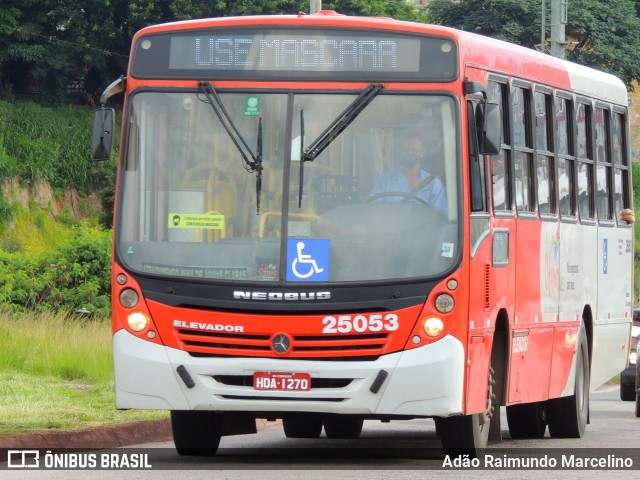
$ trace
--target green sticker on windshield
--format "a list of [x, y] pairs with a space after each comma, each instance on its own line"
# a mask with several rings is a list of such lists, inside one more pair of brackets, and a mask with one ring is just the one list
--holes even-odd
[[260, 100], [259, 96], [255, 96], [246, 96], [245, 100], [245, 104], [244, 115], [247, 116], [258, 116], [260, 113]]
[[224, 215], [218, 214], [182, 214], [170, 213], [168, 219], [168, 228], [197, 228], [219, 230], [224, 230]]

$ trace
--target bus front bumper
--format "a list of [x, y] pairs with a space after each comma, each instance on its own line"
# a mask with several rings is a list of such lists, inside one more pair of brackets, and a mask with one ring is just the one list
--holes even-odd
[[[383, 356], [373, 361], [328, 361], [264, 358], [196, 358], [182, 351], [142, 340], [121, 329], [113, 336], [116, 406], [120, 409], [197, 410], [249, 412], [307, 412], [393, 416], [445, 416], [463, 412], [464, 352], [463, 346], [455, 337], [447, 336], [436, 342], [422, 347]], [[323, 379], [330, 384], [324, 388], [292, 392], [256, 390], [252, 385], [243, 386], [242, 381], [253, 377], [254, 372], [302, 372], [310, 374], [312, 379]], [[371, 387], [382, 370], [388, 374], [378, 390], [373, 392]], [[346, 386], [330, 387], [331, 379], [350, 380]], [[189, 388], [184, 379], [184, 370], [193, 381]], [[179, 366], [183, 376], [178, 373]]]

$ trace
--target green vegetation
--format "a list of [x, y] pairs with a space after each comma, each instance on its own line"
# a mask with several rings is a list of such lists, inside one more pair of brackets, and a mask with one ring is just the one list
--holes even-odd
[[93, 118], [92, 112], [86, 109], [66, 105], [55, 107], [46, 107], [30, 101], [14, 101], [0, 100], [0, 180], [11, 178], [19, 178], [22, 183], [30, 183], [37, 179], [47, 180], [53, 187], [58, 189], [73, 188], [88, 193], [104, 185], [105, 175], [103, 164], [90, 162], [90, 142]]
[[[42, 101], [57, 102], [64, 96], [86, 102], [97, 101], [102, 91], [107, 85], [125, 72], [133, 34], [142, 27], [152, 24], [198, 18], [271, 14], [295, 14], [300, 11], [309, 12], [309, 0], [245, 0], [241, 1], [165, 0], [141, 1], [119, 0], [69, 0], [54, 2], [50, 0], [30, 0], [26, 2], [13, 2], [0, 10], [0, 90], [18, 94], [36, 94]], [[346, 14], [387, 16], [400, 19], [424, 20], [424, 16], [414, 5], [402, 0], [336, 0], [323, 2], [324, 9], [334, 9]]]
[[[640, 37], [636, 33], [640, 27], [640, 2], [636, 0], [571, 0], [566, 21], [567, 40], [571, 46], [564, 51], [568, 60], [614, 74], [620, 77], [630, 89], [640, 78]], [[461, 0], [454, 2], [450, 0], [432, 0], [425, 9], [431, 22], [509, 41], [531, 49], [540, 44], [540, 38], [542, 13], [540, 0]], [[551, 1], [546, 3], [546, 40], [550, 39]]]
[[74, 312], [80, 309], [88, 310], [92, 315], [102, 318], [109, 318], [110, 311], [111, 233], [96, 227], [84, 224], [68, 229], [66, 239], [53, 249], [36, 257], [19, 253], [0, 252], [0, 275], [3, 279], [0, 289], [0, 304], [4, 304], [16, 311], [47, 311]]
[[[90, 160], [90, 133], [92, 129], [92, 112], [86, 109], [67, 106], [52, 107], [39, 105], [30, 101], [14, 101], [0, 100], [0, 183], [14, 182], [18, 187], [33, 187], [36, 182], [45, 180], [54, 192], [52, 198], [43, 200], [50, 205], [37, 204], [33, 197], [22, 202], [12, 201], [0, 192], [0, 276], [3, 280], [0, 284], [0, 304], [6, 305], [14, 311], [47, 311], [72, 313], [84, 308], [96, 317], [108, 318], [110, 314], [110, 294], [111, 235], [110, 230], [115, 182], [115, 161], [99, 163]], [[70, 211], [71, 205], [63, 205], [64, 192], [77, 192], [76, 212]], [[82, 200], [85, 195], [96, 192], [105, 210]], [[51, 212], [62, 204], [60, 212], [54, 217]]]
[[[75, 189], [81, 194], [97, 193], [105, 208], [103, 216], [98, 218], [106, 227], [110, 227], [115, 186], [116, 164], [115, 158], [108, 162], [92, 162], [90, 150], [93, 115], [91, 110], [65, 105], [55, 107], [43, 106], [31, 101], [5, 100], [0, 99], [0, 184], [12, 179], [18, 179], [21, 185], [31, 185], [37, 180], [45, 180], [50, 184], [56, 194], [61, 195], [65, 189]], [[0, 235], [19, 211], [15, 205], [11, 205], [0, 193]]]
[[0, 396], [2, 403], [0, 410], [0, 435], [7, 435], [52, 429], [59, 430], [73, 430], [103, 425], [109, 425], [147, 419], [166, 418], [166, 412], [126, 411], [116, 411], [113, 396], [113, 383], [111, 345], [111, 326], [108, 320], [80, 321], [76, 318], [62, 314], [40, 313], [13, 314], [3, 307], [0, 311], [0, 336], [2, 343], [0, 350]]

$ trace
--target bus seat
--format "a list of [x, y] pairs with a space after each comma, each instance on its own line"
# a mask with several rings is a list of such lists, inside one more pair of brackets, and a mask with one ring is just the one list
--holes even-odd
[[[280, 234], [280, 220], [282, 216], [282, 213], [278, 211], [265, 211], [261, 217], [259, 227], [259, 237], [264, 238], [268, 232], [268, 222], [274, 220], [278, 222], [277, 234]], [[311, 213], [289, 213], [288, 217], [290, 221], [314, 221], [318, 219], [318, 215]]]
[[181, 182], [181, 187], [188, 188], [198, 188], [205, 189], [209, 180], [210, 175], [214, 173], [214, 168], [210, 165], [198, 165], [198, 166], [187, 169]]

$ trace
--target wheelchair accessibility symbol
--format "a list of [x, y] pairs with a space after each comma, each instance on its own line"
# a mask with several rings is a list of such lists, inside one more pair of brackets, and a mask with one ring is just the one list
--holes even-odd
[[286, 279], [289, 281], [328, 281], [329, 277], [329, 240], [309, 239], [288, 239], [287, 246], [287, 266]]

